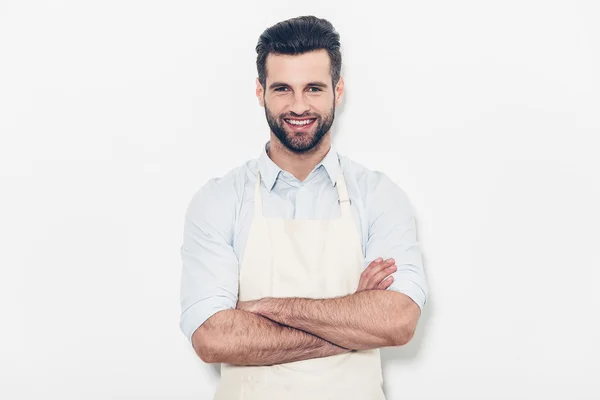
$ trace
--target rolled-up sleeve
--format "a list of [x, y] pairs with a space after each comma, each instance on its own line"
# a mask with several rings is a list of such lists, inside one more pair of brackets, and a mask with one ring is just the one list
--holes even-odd
[[232, 246], [235, 215], [236, 196], [233, 187], [221, 178], [214, 178], [202, 187], [192, 198], [185, 213], [183, 239], [180, 249], [182, 264], [180, 295], [181, 306], [180, 329], [191, 343], [193, 332], [218, 311], [236, 308], [238, 293], [238, 260]]
[[427, 300], [428, 288], [425, 276], [421, 248], [417, 238], [415, 214], [412, 206], [403, 190], [386, 175], [380, 172], [375, 172], [377, 177], [376, 182], [369, 197], [370, 201], [366, 203], [369, 224], [365, 263], [365, 269], [370, 262], [379, 257], [384, 259], [394, 258], [397, 269], [393, 274], [394, 281], [387, 290], [392, 290], [403, 293], [412, 299], [422, 310]]

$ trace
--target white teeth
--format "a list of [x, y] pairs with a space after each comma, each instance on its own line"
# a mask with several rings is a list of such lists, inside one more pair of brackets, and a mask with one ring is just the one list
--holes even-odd
[[285, 120], [289, 123], [295, 125], [304, 125], [308, 124], [314, 120], [310, 119], [308, 120], [301, 121], [289, 120]]

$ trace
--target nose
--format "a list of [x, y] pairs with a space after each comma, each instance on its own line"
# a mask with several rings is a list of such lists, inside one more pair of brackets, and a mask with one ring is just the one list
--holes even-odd
[[310, 106], [306, 100], [305, 95], [302, 91], [300, 91], [295, 94], [293, 102], [290, 108], [290, 111], [298, 115], [301, 115], [310, 110]]

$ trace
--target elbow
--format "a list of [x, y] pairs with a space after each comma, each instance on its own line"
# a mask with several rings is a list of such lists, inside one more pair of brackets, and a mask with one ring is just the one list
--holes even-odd
[[218, 352], [216, 348], [217, 341], [213, 339], [213, 335], [211, 333], [209, 328], [203, 325], [196, 330], [192, 336], [192, 345], [196, 353], [201, 360], [206, 363], [216, 363], [220, 362], [218, 359]]
[[393, 332], [391, 341], [393, 346], [400, 346], [405, 345], [411, 341], [415, 333], [416, 327], [421, 314], [421, 308], [413, 300], [408, 298], [405, 294], [399, 297], [401, 297], [398, 315], [393, 324]]
[[192, 335], [192, 345], [197, 355], [206, 363], [219, 363], [228, 362], [231, 354], [231, 350], [227, 350], [235, 347], [230, 344], [230, 338], [224, 326], [229, 326], [227, 322], [230, 315], [224, 311], [219, 311], [205, 321], [201, 326], [196, 329]]
[[392, 346], [402, 346], [408, 344], [413, 337], [415, 332], [416, 327], [416, 323], [403, 321], [395, 327], [394, 332], [392, 336], [391, 343]]

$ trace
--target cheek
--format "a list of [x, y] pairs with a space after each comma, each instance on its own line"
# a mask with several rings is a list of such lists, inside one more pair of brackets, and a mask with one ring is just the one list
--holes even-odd
[[320, 113], [324, 113], [326, 114], [331, 108], [331, 107], [335, 100], [333, 96], [319, 96], [321, 97], [312, 99], [311, 104], [312, 105], [314, 110], [319, 110]]
[[266, 98], [264, 102], [273, 115], [279, 115], [287, 106], [286, 107], [287, 102], [284, 99], [275, 97], [271, 96], [273, 97], [267, 98]]

